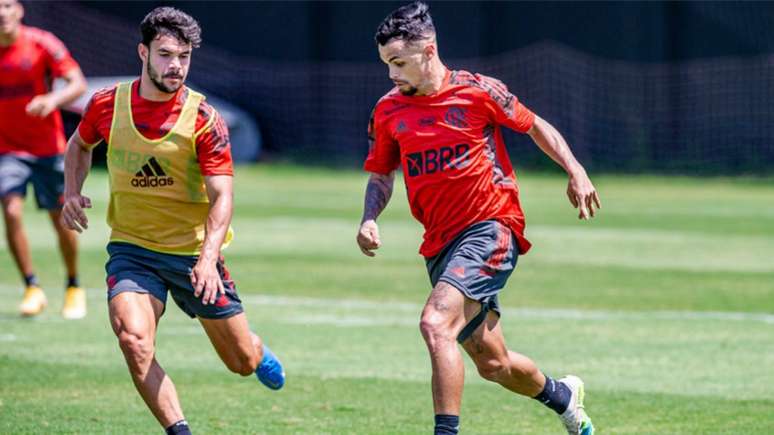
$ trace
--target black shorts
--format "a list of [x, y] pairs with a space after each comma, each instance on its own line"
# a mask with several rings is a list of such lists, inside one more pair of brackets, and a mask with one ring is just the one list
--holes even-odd
[[37, 157], [10, 153], [0, 154], [0, 198], [13, 194], [25, 197], [27, 192], [27, 187], [29, 183], [33, 185], [37, 204], [39, 209], [54, 210], [61, 209], [63, 203], [64, 181], [64, 161], [63, 154], [49, 157]]
[[106, 246], [110, 256], [106, 265], [108, 294], [108, 301], [120, 293], [125, 292], [148, 293], [166, 305], [167, 293], [171, 292], [173, 299], [180, 308], [192, 318], [199, 317], [210, 319], [228, 318], [244, 311], [236, 291], [235, 285], [226, 268], [222, 256], [218, 261], [217, 266], [226, 293], [219, 296], [213, 304], [204, 305], [201, 297], [194, 297], [194, 289], [190, 280], [190, 274], [198, 259], [197, 256], [176, 255], [156, 252], [132, 244], [120, 242], [111, 242]]
[[438, 282], [445, 282], [455, 287], [468, 298], [480, 302], [482, 306], [481, 318], [472, 320], [461, 332], [458, 341], [462, 342], [481, 324], [490, 310], [500, 314], [497, 296], [504, 287], [516, 265], [518, 256], [518, 248], [515, 237], [509, 227], [495, 220], [488, 220], [471, 225], [460, 234], [437, 255], [426, 259], [426, 264], [432, 286], [436, 286]]

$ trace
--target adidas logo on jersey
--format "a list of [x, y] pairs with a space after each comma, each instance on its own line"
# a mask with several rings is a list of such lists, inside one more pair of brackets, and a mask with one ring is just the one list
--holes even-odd
[[155, 157], [151, 157], [141, 168], [135, 175], [130, 184], [134, 187], [160, 187], [173, 185], [174, 181], [172, 177], [168, 177], [165, 172], [159, 164]]

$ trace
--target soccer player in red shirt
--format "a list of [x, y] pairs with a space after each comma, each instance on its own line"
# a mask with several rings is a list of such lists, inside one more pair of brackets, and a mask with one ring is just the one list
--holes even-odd
[[381, 60], [388, 65], [389, 76], [396, 86], [375, 105], [369, 127], [370, 149], [363, 168], [371, 174], [366, 190], [364, 213], [356, 241], [364, 254], [372, 257], [381, 244], [376, 219], [391, 198], [395, 169], [402, 167], [412, 215], [424, 225], [425, 233], [420, 252], [424, 257], [433, 288], [421, 316], [420, 328], [430, 354], [432, 369], [432, 388], [435, 417], [435, 434], [458, 434], [464, 367], [457, 340], [474, 361], [481, 376], [519, 394], [539, 400], [559, 415], [569, 434], [592, 435], [593, 426], [583, 407], [583, 382], [574, 375], [555, 380], [543, 374], [529, 358], [507, 349], [499, 321], [498, 295], [515, 266], [519, 254], [525, 254], [531, 246], [524, 236], [524, 217], [519, 202], [517, 182], [501, 136], [501, 126], [530, 135], [537, 145], [569, 174], [567, 195], [583, 220], [593, 217], [600, 198], [582, 166], [577, 162], [564, 139], [549, 123], [532, 113], [500, 81], [482, 75], [447, 69], [439, 57], [434, 26], [426, 4], [415, 2], [392, 12], [378, 27], [376, 39]]
[[137, 46], [143, 69], [139, 79], [99, 91], [92, 98], [77, 130], [71, 138], [66, 152], [64, 221], [68, 227], [81, 231], [89, 225], [84, 209], [91, 206], [90, 199], [80, 193], [90, 167], [92, 150], [101, 140], [108, 142], [107, 162], [110, 179], [110, 200], [108, 222], [112, 229], [108, 247], [109, 259], [106, 265], [109, 313], [111, 323], [137, 389], [155, 417], [169, 434], [190, 434], [174, 385], [155, 358], [155, 340], [157, 328], [169, 295], [186, 314], [199, 320], [218, 354], [230, 371], [246, 376], [254, 373], [261, 382], [271, 389], [283, 388], [285, 376], [281, 363], [258, 336], [251, 332], [233, 280], [225, 266], [221, 250], [234, 237], [230, 226], [233, 209], [233, 168], [228, 131], [223, 118], [206, 102], [204, 96], [184, 85], [194, 48], [200, 44], [200, 26], [192, 17], [172, 7], [159, 7], [150, 12], [141, 23], [142, 42]]
[[[63, 156], [65, 141], [62, 119], [58, 108], [78, 98], [86, 89], [86, 82], [80, 69], [62, 42], [49, 32], [20, 24], [24, 14], [23, 6], [17, 0], [0, 0], [0, 191], [8, 245], [26, 286], [20, 309], [22, 315], [31, 316], [39, 314], [46, 307], [47, 299], [36, 278], [22, 220], [24, 200], [28, 184], [33, 184], [38, 207], [47, 210], [57, 234], [68, 277], [62, 315], [68, 319], [83, 318], [86, 313], [85, 293], [78, 283], [77, 270], [77, 233], [65, 228], [59, 220], [64, 182], [63, 175]], [[56, 91], [52, 89], [52, 78], [63, 78], [67, 86]]]

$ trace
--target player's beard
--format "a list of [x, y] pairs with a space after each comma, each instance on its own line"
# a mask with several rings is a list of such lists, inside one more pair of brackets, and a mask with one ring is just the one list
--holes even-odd
[[168, 86], [163, 83], [163, 77], [152, 67], [150, 61], [147, 64], [147, 69], [148, 75], [151, 81], [158, 90], [165, 93], [174, 93], [182, 86], [184, 81], [181, 75], [176, 77], [181, 77], [179, 85], [173, 88]]
[[418, 91], [418, 88], [414, 86], [408, 86], [408, 88], [399, 87], [399, 90], [402, 95], [407, 96], [411, 96], [415, 95]]

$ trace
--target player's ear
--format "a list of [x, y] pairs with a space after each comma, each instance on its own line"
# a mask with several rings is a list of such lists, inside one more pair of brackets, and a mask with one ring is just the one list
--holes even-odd
[[437, 55], [437, 51], [436, 47], [434, 43], [430, 43], [425, 46], [423, 53], [426, 59], [430, 60]]
[[150, 48], [145, 45], [146, 44], [140, 43], [138, 45], [138, 54], [140, 58], [143, 62], [148, 60], [149, 49]]

